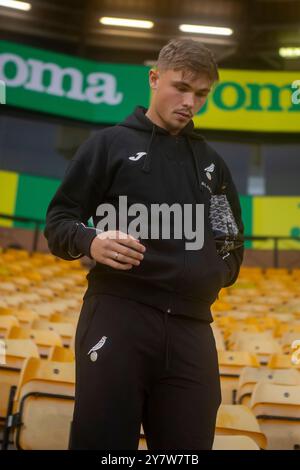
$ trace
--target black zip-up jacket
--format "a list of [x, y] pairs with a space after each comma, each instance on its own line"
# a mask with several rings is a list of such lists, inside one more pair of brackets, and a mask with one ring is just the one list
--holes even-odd
[[102, 217], [96, 215], [97, 207], [103, 202], [113, 204], [117, 209], [120, 195], [127, 196], [127, 205], [142, 203], [150, 210], [150, 204], [191, 204], [194, 210], [196, 204], [204, 204], [204, 246], [197, 250], [185, 250], [186, 238], [154, 239], [140, 239], [146, 248], [143, 259], [139, 265], [125, 271], [115, 269], [97, 262], [88, 275], [88, 287], [85, 297], [100, 292], [128, 298], [156, 307], [165, 312], [184, 315], [211, 322], [210, 306], [216, 299], [221, 288], [233, 284], [238, 275], [243, 256], [243, 247], [234, 250], [224, 259], [218, 254], [208, 216], [210, 194], [226, 194], [241, 234], [243, 229], [239, 199], [229, 171], [223, 160], [194, 129], [192, 119], [176, 136], [156, 125], [145, 115], [147, 109], [138, 105], [133, 113], [123, 122], [99, 131], [82, 144], [72, 160], [62, 182], [48, 208], [45, 233], [52, 254], [67, 260], [73, 260], [85, 255], [90, 256], [90, 245], [97, 233], [96, 229], [86, 226], [92, 216], [95, 228]]

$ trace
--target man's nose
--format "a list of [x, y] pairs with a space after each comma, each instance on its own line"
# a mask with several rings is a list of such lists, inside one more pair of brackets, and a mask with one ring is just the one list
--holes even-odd
[[184, 96], [184, 98], [183, 105], [188, 109], [191, 111], [194, 107], [195, 102], [195, 98], [193, 93], [186, 93]]

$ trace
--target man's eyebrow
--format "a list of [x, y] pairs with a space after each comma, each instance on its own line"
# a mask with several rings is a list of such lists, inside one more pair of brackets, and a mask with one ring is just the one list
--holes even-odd
[[[176, 81], [176, 80], [172, 82], [174, 86], [175, 85], [183, 85], [187, 87], [187, 88], [191, 88], [190, 84], [186, 82], [182, 81]], [[206, 91], [208, 92], [212, 89], [205, 87], [203, 88], [201, 88], [197, 90], [197, 92], [201, 92]]]

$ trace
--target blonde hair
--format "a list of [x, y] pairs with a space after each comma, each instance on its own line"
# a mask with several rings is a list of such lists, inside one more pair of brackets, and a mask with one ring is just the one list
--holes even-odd
[[160, 51], [156, 65], [157, 69], [163, 72], [170, 69], [177, 70], [182, 70], [188, 74], [190, 73], [194, 76], [201, 74], [206, 73], [211, 81], [214, 82], [219, 80], [218, 68], [213, 53], [201, 43], [191, 39], [173, 39], [166, 44]]

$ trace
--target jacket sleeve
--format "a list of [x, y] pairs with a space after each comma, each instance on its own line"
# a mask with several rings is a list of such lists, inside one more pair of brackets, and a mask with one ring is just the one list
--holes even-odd
[[[101, 131], [91, 137], [81, 145], [69, 165], [62, 182], [51, 201], [47, 211], [44, 234], [48, 242], [49, 249], [54, 255], [67, 260], [73, 260], [82, 257], [83, 255], [90, 256], [90, 245], [99, 231], [95, 228], [87, 226], [88, 221], [91, 216], [95, 216], [95, 212], [103, 197], [105, 188], [105, 174], [107, 154], [106, 150], [104, 137]], [[94, 175], [97, 175], [97, 182]]]
[[[238, 194], [230, 172], [228, 168], [223, 159], [222, 159], [221, 182], [220, 191], [225, 194], [229, 203], [234, 217], [239, 230], [239, 235], [243, 238], [244, 230], [244, 225], [242, 219], [241, 208]], [[231, 251], [227, 253], [223, 259], [227, 265], [229, 269], [229, 276], [227, 281], [224, 287], [227, 287], [233, 284], [236, 280], [239, 274], [241, 264], [242, 264], [244, 252], [244, 244], [242, 246]]]

